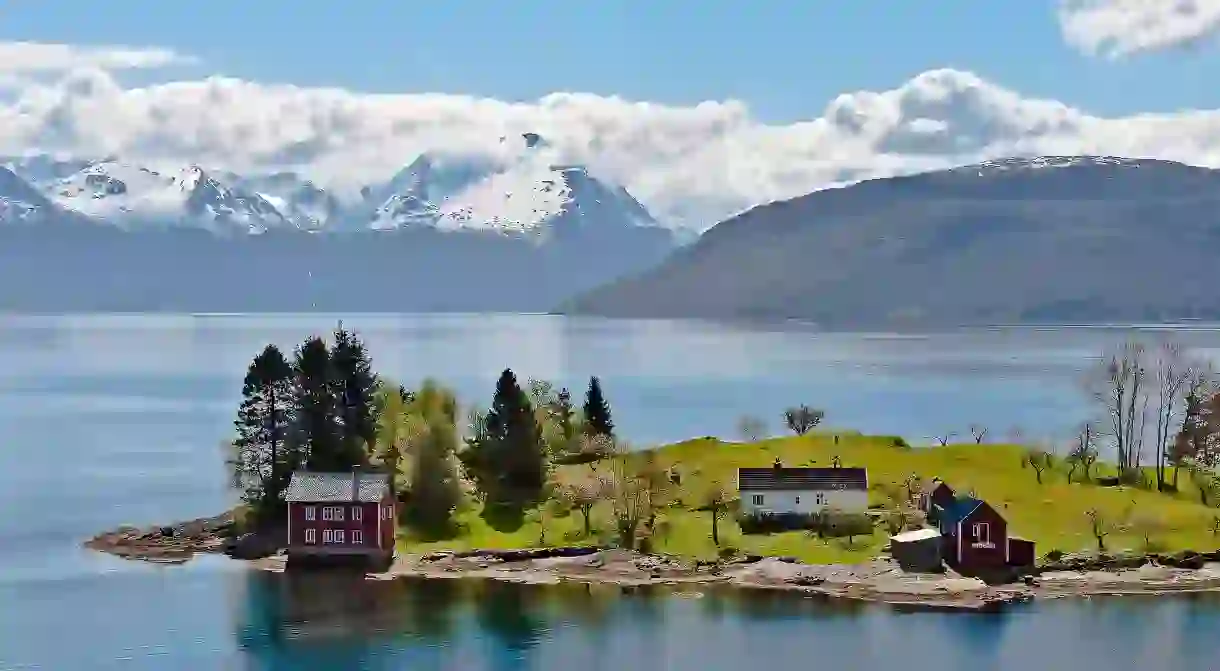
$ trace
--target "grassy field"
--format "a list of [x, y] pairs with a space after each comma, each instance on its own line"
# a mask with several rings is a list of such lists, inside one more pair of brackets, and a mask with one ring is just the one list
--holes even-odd
[[[700, 493], [717, 481], [735, 493], [737, 467], [768, 466], [778, 456], [786, 466], [828, 466], [837, 454], [843, 467], [860, 466], [868, 468], [871, 506], [881, 508], [893, 505], [885, 490], [893, 489], [913, 474], [925, 478], [939, 476], [961, 493], [972, 491], [998, 509], [1008, 520], [1011, 533], [1036, 540], [1039, 556], [1053, 549], [1067, 552], [1097, 549], [1086, 510], [1097, 509], [1114, 528], [1106, 540], [1107, 549], [1146, 549], [1148, 539], [1160, 550], [1209, 550], [1220, 547], [1220, 537], [1212, 533], [1213, 522], [1220, 510], [1201, 505], [1185, 474], [1180, 479], [1181, 492], [1169, 494], [1129, 487], [1100, 487], [1089, 483], [1067, 482], [1067, 466], [1058, 462], [1043, 473], [1040, 485], [1032, 468], [1024, 464], [1025, 448], [1012, 445], [972, 444], [930, 448], [901, 448], [892, 438], [842, 434], [836, 446], [830, 434], [775, 438], [752, 443], [723, 442], [709, 438], [688, 441], [651, 450], [652, 457], [662, 468], [675, 467], [683, 482], [670, 493], [672, 503], [660, 510], [652, 551], [698, 558], [713, 558], [720, 548], [729, 547], [744, 553], [794, 556], [813, 563], [856, 562], [874, 557], [889, 538], [884, 527], [877, 527], [871, 537], [823, 540], [804, 532], [742, 534], [731, 514], [720, 521], [720, 547], [712, 543], [710, 513], [693, 511]], [[481, 516], [477, 503], [467, 503], [458, 514], [460, 532], [455, 538], [421, 543], [405, 533], [399, 544], [404, 551], [418, 552], [442, 549], [509, 548], [610, 541], [613, 527], [610, 504], [600, 503], [593, 513], [595, 532], [586, 538], [580, 513], [531, 515], [517, 528], [494, 529]], [[591, 466], [562, 466], [558, 479], [578, 477]], [[1094, 477], [1109, 470], [1101, 464], [1093, 469]]]

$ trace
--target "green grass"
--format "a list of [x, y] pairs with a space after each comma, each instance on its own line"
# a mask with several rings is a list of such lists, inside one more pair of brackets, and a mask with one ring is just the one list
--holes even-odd
[[[890, 506], [885, 488], [899, 485], [913, 473], [923, 478], [941, 477], [959, 492], [973, 491], [997, 508], [1008, 520], [1010, 533], [1035, 540], [1040, 556], [1053, 549], [1070, 552], [1097, 548], [1086, 511], [1096, 509], [1112, 524], [1135, 518], [1161, 520], [1151, 540], [1163, 551], [1216, 549], [1220, 540], [1212, 531], [1212, 522], [1220, 510], [1203, 506], [1184, 473], [1180, 479], [1181, 492], [1170, 494], [1129, 487], [1100, 487], [1086, 482], [1067, 482], [1065, 465], [1059, 463], [1042, 473], [1043, 484], [1038, 484], [1034, 469], [1022, 465], [1026, 449], [1015, 445], [954, 445], [930, 448], [896, 447], [892, 438], [842, 433], [836, 446], [830, 434], [768, 439], [754, 443], [730, 443], [708, 438], [686, 441], [649, 451], [660, 468], [676, 467], [683, 482], [670, 493], [673, 501], [658, 513], [658, 531], [651, 540], [654, 552], [701, 558], [715, 557], [726, 546], [743, 553], [794, 556], [813, 563], [859, 562], [876, 556], [889, 537], [885, 529], [878, 526], [871, 537], [821, 540], [804, 532], [743, 534], [730, 515], [720, 521], [720, 548], [712, 543], [710, 515], [695, 510], [699, 494], [717, 481], [735, 495], [737, 467], [770, 465], [777, 456], [788, 466], [828, 466], [837, 454], [843, 467], [862, 466], [869, 470], [871, 507]], [[482, 519], [477, 503], [469, 503], [458, 513], [459, 531], [456, 538], [426, 543], [414, 541], [408, 531], [401, 540], [402, 549], [411, 552], [453, 549], [533, 547], [540, 545], [539, 521], [535, 516], [513, 531], [496, 531]], [[612, 525], [610, 504], [600, 504], [594, 512], [596, 530], [584, 538], [580, 513], [546, 517], [546, 545], [610, 542]], [[1140, 531], [1119, 528], [1106, 537], [1107, 550], [1146, 548]], [[587, 466], [563, 466], [557, 475], [561, 479], [578, 476]], [[1094, 476], [1113, 472], [1101, 464], [1093, 469]]]

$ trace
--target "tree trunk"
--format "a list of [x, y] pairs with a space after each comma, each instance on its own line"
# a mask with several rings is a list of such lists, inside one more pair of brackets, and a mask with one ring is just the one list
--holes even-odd
[[712, 519], [712, 538], [715, 545], [719, 546], [718, 533], [718, 512], [715, 508], [711, 511]]
[[587, 506], [582, 506], [581, 511], [583, 518], [584, 533], [585, 537], [589, 536], [591, 532], [590, 515], [592, 510]]

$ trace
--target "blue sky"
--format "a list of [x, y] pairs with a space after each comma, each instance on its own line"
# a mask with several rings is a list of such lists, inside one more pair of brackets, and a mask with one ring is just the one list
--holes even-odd
[[903, 2], [892, 0], [749, 3], [717, 3], [693, 0], [588, 2], [525, 0], [513, 3], [469, 0], [438, 2], [160, 2], [112, 0], [102, 3], [73, 2], [70, 12], [59, 2], [11, 0], [0, 5], [0, 40], [165, 46], [200, 57], [202, 64], [165, 73], [124, 74], [125, 78], [195, 77], [219, 73], [256, 81], [335, 86], [371, 92], [447, 92], [525, 101], [553, 91], [581, 91], [661, 102], [682, 103], [731, 98], [745, 100], [761, 120], [785, 121], [818, 116], [827, 102], [843, 91], [891, 89], [917, 73], [940, 66], [967, 70], [1027, 96], [1049, 97], [1104, 116], [1220, 106], [1220, 50], [1210, 46], [1112, 60], [1085, 57], [1065, 44], [1056, 21], [1054, 0]]

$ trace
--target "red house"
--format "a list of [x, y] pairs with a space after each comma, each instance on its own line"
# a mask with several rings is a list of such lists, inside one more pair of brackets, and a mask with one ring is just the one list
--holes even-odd
[[396, 515], [389, 474], [365, 470], [351, 472], [323, 472], [295, 471], [285, 494], [288, 508], [288, 557], [363, 557], [374, 562], [388, 562], [394, 554]]
[[1009, 536], [1006, 519], [983, 500], [966, 496], [955, 496], [940, 503], [931, 503], [943, 541], [943, 556], [950, 565], [958, 569], [972, 571], [1031, 565], [1034, 559], [1034, 547], [1032, 541]]

